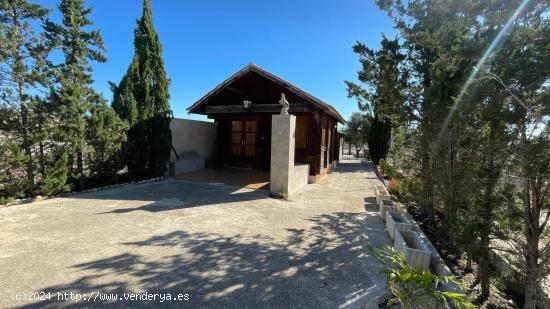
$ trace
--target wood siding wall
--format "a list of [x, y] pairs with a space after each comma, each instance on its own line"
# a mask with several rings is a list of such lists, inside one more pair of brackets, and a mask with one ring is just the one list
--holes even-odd
[[[310, 167], [310, 176], [317, 176], [326, 173], [334, 159], [334, 146], [337, 144], [334, 142], [336, 121], [332, 117], [321, 111], [309, 111], [311, 112], [290, 113], [298, 117], [304, 117], [307, 119], [306, 140], [306, 145], [305, 149], [296, 149], [295, 154], [295, 163], [307, 163]], [[244, 164], [243, 166], [259, 168], [269, 171], [271, 155], [271, 118], [272, 114], [262, 113], [248, 113], [246, 114], [216, 114], [211, 116], [218, 124], [218, 154], [216, 160], [217, 164], [224, 166], [232, 166], [234, 162], [231, 162], [231, 121], [235, 119], [256, 119], [258, 128], [257, 130], [256, 155], [253, 164], [249, 165]]]

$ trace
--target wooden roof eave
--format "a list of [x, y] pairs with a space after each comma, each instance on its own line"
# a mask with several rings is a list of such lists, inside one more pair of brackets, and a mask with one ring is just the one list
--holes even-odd
[[187, 109], [188, 113], [194, 113], [198, 112], [200, 107], [205, 103], [213, 96], [219, 93], [240, 77], [247, 73], [252, 71], [291, 91], [302, 98], [311, 103], [335, 118], [339, 122], [343, 124], [345, 121], [341, 115], [330, 105], [304, 91], [283, 79], [267, 71], [252, 63], [248, 65], [231, 76], [213, 89], [188, 108]]

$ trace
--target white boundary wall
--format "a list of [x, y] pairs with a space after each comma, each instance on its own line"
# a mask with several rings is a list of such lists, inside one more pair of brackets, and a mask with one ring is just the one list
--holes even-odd
[[[212, 161], [216, 157], [217, 134], [217, 125], [213, 122], [200, 121], [174, 118], [169, 125], [172, 132], [172, 144], [178, 155], [180, 160], [197, 159], [203, 159], [207, 163]], [[176, 161], [177, 157], [172, 149], [170, 157], [170, 161]]]

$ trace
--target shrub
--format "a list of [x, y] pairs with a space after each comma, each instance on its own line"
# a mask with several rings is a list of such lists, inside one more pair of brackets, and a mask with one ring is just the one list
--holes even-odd
[[40, 193], [46, 196], [51, 196], [60, 193], [70, 191], [70, 185], [67, 184], [68, 174], [67, 169], [68, 157], [67, 153], [63, 153], [52, 168], [47, 169], [43, 179], [40, 185]]
[[383, 159], [379, 159], [379, 164], [381, 173], [387, 176], [391, 179], [402, 179], [404, 175], [397, 171], [397, 169], [392, 166]]
[[92, 173], [91, 177], [104, 179], [106, 183], [116, 180], [117, 172], [124, 168], [123, 145], [126, 141], [126, 133], [128, 126], [126, 122], [118, 117], [114, 109], [103, 103], [104, 104], [92, 108], [91, 116], [88, 122], [88, 139], [93, 150], [93, 152], [89, 163]]
[[400, 181], [394, 178], [392, 179], [390, 179], [390, 181], [388, 185], [388, 191], [391, 195], [395, 195], [397, 198], [401, 200], [402, 198], [402, 194], [401, 190]]
[[391, 132], [391, 126], [389, 120], [382, 117], [375, 113], [374, 117], [370, 119], [370, 128], [368, 138], [368, 146], [369, 154], [372, 160], [375, 164], [379, 164], [379, 160], [386, 158], [388, 152], [390, 148]]
[[420, 184], [418, 180], [411, 177], [405, 177], [401, 179], [391, 179], [388, 190], [390, 194], [394, 195], [402, 202], [407, 203], [414, 202], [418, 202], [421, 190], [420, 188]]
[[390, 247], [379, 249], [369, 248], [369, 252], [380, 261], [383, 265], [381, 272], [387, 277], [387, 284], [390, 295], [390, 299], [388, 305], [400, 304], [402, 308], [406, 309], [419, 308], [451, 308], [450, 304], [457, 308], [477, 308], [465, 294], [440, 290], [440, 283], [451, 283], [460, 287], [466, 291], [466, 287], [452, 276], [438, 276], [428, 271], [422, 271], [409, 265], [403, 254]]
[[399, 184], [401, 181], [397, 179], [393, 178], [391, 179], [390, 180], [388, 186], [389, 188], [390, 186], [390, 188], [395, 186]]

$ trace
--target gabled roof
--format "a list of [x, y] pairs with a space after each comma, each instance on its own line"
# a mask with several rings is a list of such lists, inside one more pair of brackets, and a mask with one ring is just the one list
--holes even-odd
[[209, 92], [192, 105], [187, 108], [188, 113], [195, 113], [199, 107], [204, 104], [213, 96], [220, 92], [239, 78], [250, 72], [254, 72], [277, 84], [314, 105], [335, 118], [343, 124], [345, 121], [335, 108], [330, 105], [295, 86], [279, 77], [261, 68], [254, 63], [250, 63], [242, 69], [237, 72]]

